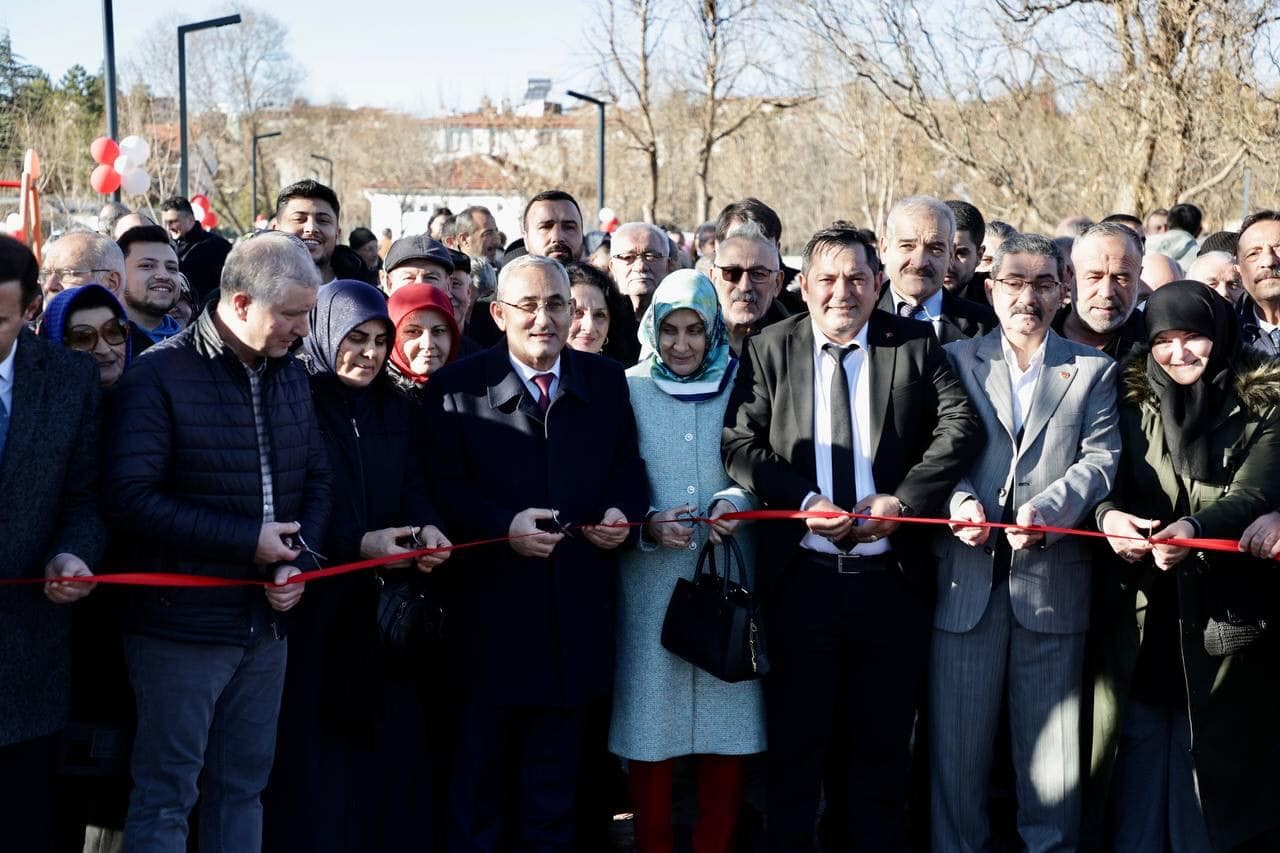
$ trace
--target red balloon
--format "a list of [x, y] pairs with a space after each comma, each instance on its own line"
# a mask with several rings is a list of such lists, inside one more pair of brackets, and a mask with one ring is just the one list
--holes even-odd
[[202, 226], [208, 229], [213, 229], [218, 225], [219, 219], [216, 213], [209, 209], [201, 223]]
[[197, 194], [188, 199], [192, 205], [198, 204], [207, 211], [211, 210], [211, 205], [207, 197], [202, 194]]
[[101, 164], [94, 169], [91, 175], [90, 182], [93, 189], [97, 192], [103, 194], [110, 194], [119, 188], [121, 183], [121, 177], [111, 165]]
[[120, 154], [120, 150], [118, 144], [108, 136], [97, 137], [91, 144], [90, 152], [95, 162], [100, 164], [111, 165]]

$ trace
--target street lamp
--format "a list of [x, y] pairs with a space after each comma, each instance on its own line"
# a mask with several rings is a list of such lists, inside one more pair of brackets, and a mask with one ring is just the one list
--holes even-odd
[[[114, 33], [112, 0], [103, 0], [104, 60], [104, 88], [107, 125], [107, 136], [114, 140], [118, 138], [118, 129]], [[118, 203], [122, 195], [118, 187], [113, 194], [113, 199]]]
[[598, 109], [598, 189], [597, 194], [598, 202], [597, 211], [604, 208], [605, 204], [605, 112], [606, 102], [598, 98], [571, 90], [566, 90], [567, 96], [596, 105]]
[[257, 211], [256, 207], [258, 187], [257, 181], [258, 149], [258, 142], [262, 139], [277, 137], [283, 135], [280, 131], [260, 134], [255, 134], [252, 139], [251, 176], [251, 205], [250, 228], [253, 229], [256, 221]]
[[179, 187], [182, 197], [189, 197], [188, 168], [188, 128], [187, 115], [185, 38], [187, 33], [199, 30], [219, 27], [241, 23], [241, 17], [238, 13], [228, 16], [178, 26], [179, 102], [180, 136], [180, 164]]
[[328, 167], [328, 181], [327, 186], [332, 189], [333, 188], [334, 162], [331, 158], [313, 153], [309, 156], [314, 159], [327, 163]]

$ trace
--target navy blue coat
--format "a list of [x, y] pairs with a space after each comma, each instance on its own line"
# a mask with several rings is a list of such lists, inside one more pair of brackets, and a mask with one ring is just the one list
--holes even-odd
[[[93, 360], [24, 331], [17, 337], [11, 417], [0, 463], [0, 578], [41, 577], [50, 559], [63, 551], [78, 556], [94, 570], [105, 543], [105, 531], [96, 510], [99, 377]], [[44, 736], [65, 727], [69, 704], [71, 607], [52, 604], [39, 586], [0, 588], [0, 635], [5, 645], [0, 657], [0, 746]]]
[[[104, 467], [105, 507], [114, 532], [127, 547], [129, 569], [180, 572], [227, 578], [265, 578], [272, 574], [253, 563], [262, 519], [262, 484], [249, 378], [241, 361], [221, 340], [213, 320], [214, 303], [185, 331], [152, 348], [124, 375], [111, 397]], [[269, 358], [261, 384], [270, 445], [276, 521], [300, 521], [306, 543], [323, 554], [323, 536], [331, 510], [330, 464], [312, 406], [307, 373], [295, 357]], [[131, 598], [125, 629], [171, 640], [248, 645], [257, 631], [282, 629], [261, 588], [192, 589], [141, 587]], [[317, 567], [305, 553], [294, 563], [304, 570]]]
[[[648, 509], [648, 486], [622, 366], [606, 358], [565, 349], [561, 357], [561, 380], [545, 420], [510, 361], [506, 342], [444, 368], [428, 383], [428, 419], [435, 455], [429, 466], [440, 496], [437, 502], [453, 542], [506, 536], [513, 516], [529, 507], [555, 508], [564, 523], [597, 523], [609, 507], [619, 507], [630, 521], [641, 521]], [[607, 693], [612, 681], [618, 550], [600, 551], [579, 532], [560, 541], [550, 559], [524, 558], [503, 543], [460, 551], [449, 561], [458, 580], [456, 604], [451, 616], [466, 701], [481, 703], [576, 707]]]

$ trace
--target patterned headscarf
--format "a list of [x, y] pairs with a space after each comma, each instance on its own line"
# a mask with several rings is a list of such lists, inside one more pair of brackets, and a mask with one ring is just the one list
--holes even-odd
[[[720, 308], [718, 296], [712, 283], [704, 274], [693, 270], [679, 270], [667, 275], [655, 290], [651, 302], [642, 319], [638, 336], [642, 344], [641, 361], [648, 359], [650, 374], [657, 387], [673, 397], [687, 401], [707, 400], [718, 396], [727, 384], [732, 372], [733, 357], [729, 344], [727, 329]], [[702, 319], [707, 334], [707, 346], [701, 366], [688, 376], [678, 376], [662, 362], [659, 346], [659, 334], [662, 322], [672, 312], [681, 309], [693, 310]]]

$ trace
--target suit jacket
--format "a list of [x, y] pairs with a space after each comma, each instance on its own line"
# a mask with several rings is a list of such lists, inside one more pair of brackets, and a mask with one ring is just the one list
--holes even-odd
[[[1000, 329], [981, 337], [950, 344], [944, 352], [980, 414], [988, 436], [986, 448], [972, 460], [956, 489], [955, 500], [969, 494], [981, 502], [988, 520], [999, 521], [1010, 489], [1014, 508], [1033, 503], [1049, 526], [1078, 527], [1113, 488], [1119, 463], [1120, 441], [1116, 403], [1117, 364], [1096, 349], [1067, 340], [1050, 330], [1044, 344], [1044, 363], [1024, 423], [1023, 439], [1015, 450], [1010, 374], [1001, 343]], [[1012, 612], [1023, 628], [1046, 633], [1077, 633], [1088, 628], [1092, 542], [1078, 537], [1048, 534], [1039, 547], [1013, 552], [1009, 580]], [[938, 532], [938, 559], [936, 628], [954, 632], [972, 631], [986, 609], [992, 586], [995, 537], [1005, 534], [994, 529], [984, 547], [970, 547], [945, 530]]]
[[[17, 342], [11, 415], [0, 470], [0, 578], [42, 577], [45, 565], [55, 555], [66, 552], [78, 556], [94, 570], [105, 544], [105, 529], [96, 509], [98, 476], [99, 374], [91, 359], [22, 330]], [[5, 651], [0, 656], [0, 746], [40, 737], [65, 727], [70, 689], [70, 607], [50, 603], [39, 586], [0, 588], [0, 637], [5, 638]]]
[[[427, 412], [434, 454], [428, 468], [452, 542], [506, 537], [512, 517], [528, 507], [555, 508], [564, 523], [597, 523], [609, 507], [619, 507], [630, 521], [641, 521], [649, 507], [647, 479], [639, 454], [635, 421], [622, 367], [608, 358], [564, 349], [559, 384], [545, 419], [510, 362], [505, 340], [490, 349], [445, 367], [427, 383]], [[549, 560], [521, 557], [505, 542], [462, 551], [446, 565], [456, 581], [456, 605], [451, 616], [466, 700], [471, 702], [572, 707], [602, 696], [611, 688], [613, 662], [618, 549], [602, 552], [577, 531], [560, 542]]]
[[[978, 303], [958, 296], [943, 288], [940, 329], [937, 337], [943, 345], [953, 342], [986, 334], [999, 325], [993, 310], [988, 305]], [[891, 314], [896, 314], [892, 292], [886, 281], [877, 307]]]
[[[896, 495], [915, 516], [938, 515], [967, 464], [984, 443], [981, 422], [949, 365], [929, 325], [876, 310], [868, 320], [871, 440], [876, 491]], [[729, 475], [773, 509], [798, 509], [809, 492], [818, 492], [814, 443], [813, 358], [814, 336], [809, 315], [800, 315], [773, 326], [748, 339], [725, 422], [722, 452]], [[772, 523], [761, 531], [761, 555], [758, 573], [761, 592], [766, 593], [790, 561], [806, 530], [802, 522]], [[918, 531], [905, 524], [892, 539], [893, 552], [906, 576], [928, 593], [933, 588], [929, 556]]]

